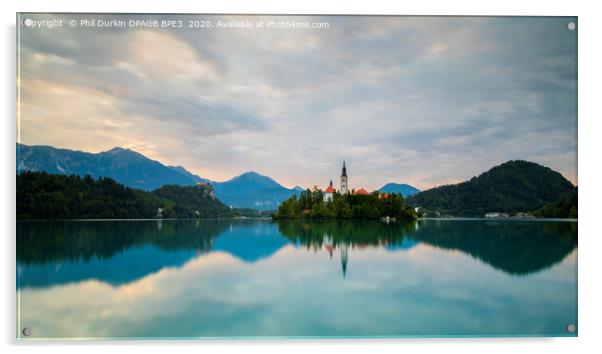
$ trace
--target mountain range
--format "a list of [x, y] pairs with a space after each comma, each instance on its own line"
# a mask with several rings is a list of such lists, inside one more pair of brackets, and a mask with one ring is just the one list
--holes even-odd
[[54, 174], [77, 175], [81, 176], [89, 175], [95, 178], [108, 177], [129, 187], [150, 191], [169, 184], [186, 186], [198, 183], [211, 183], [214, 189], [216, 197], [226, 205], [238, 208], [251, 208], [261, 210], [275, 210], [280, 203], [293, 195], [299, 194], [302, 188], [298, 186], [290, 189], [283, 186], [269, 177], [261, 175], [256, 172], [247, 172], [223, 182], [215, 182], [199, 176], [192, 173], [181, 166], [169, 166], [148, 158], [140, 153], [127, 149], [117, 147], [107, 151], [96, 153], [92, 153], [55, 148], [50, 146], [30, 146], [22, 144], [17, 144], [17, 152], [16, 169], [17, 173], [26, 171], [43, 172]]
[[29, 146], [17, 143], [17, 153], [16, 168], [17, 172], [30, 171], [55, 174], [76, 175], [83, 176], [87, 174], [95, 178], [104, 177], [109, 177], [127, 186], [148, 191], [153, 190], [165, 184], [188, 185], [193, 185], [197, 182], [180, 169], [166, 166], [157, 161], [149, 159], [143, 155], [134, 151], [117, 147], [110, 150], [98, 153], [90, 153], [65, 149], [60, 149], [49, 146]]
[[[63, 149], [47, 146], [32, 146], [17, 144], [17, 154], [16, 167], [17, 173], [28, 171], [37, 171], [57, 174], [99, 177], [108, 177], [129, 187], [150, 191], [155, 190], [164, 185], [192, 186], [198, 183], [210, 183], [215, 191], [215, 196], [227, 206], [238, 208], [250, 208], [264, 211], [276, 209], [284, 200], [301, 193], [303, 187], [286, 188], [271, 178], [255, 172], [247, 172], [223, 182], [215, 182], [194, 174], [181, 166], [169, 166], [148, 158], [138, 152], [118, 147], [103, 152], [93, 153]], [[378, 191], [390, 193], [402, 193], [410, 205], [420, 207], [437, 215], [472, 216], [482, 216], [486, 213], [498, 211], [512, 213], [523, 211], [535, 211], [551, 203], [556, 203], [566, 199], [571, 203], [563, 202], [563, 208], [569, 210], [576, 205], [576, 187], [559, 173], [548, 168], [529, 161], [514, 160], [501, 164], [465, 182], [433, 188], [422, 192], [407, 184], [387, 183]], [[550, 211], [562, 208], [549, 206]]]

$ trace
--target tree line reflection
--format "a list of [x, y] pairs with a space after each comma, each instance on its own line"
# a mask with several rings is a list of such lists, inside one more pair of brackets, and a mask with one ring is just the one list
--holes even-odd
[[306, 222], [284, 221], [278, 222], [280, 232], [291, 241], [310, 249], [325, 249], [331, 252], [335, 249], [343, 249], [346, 254], [349, 247], [360, 249], [370, 246], [384, 247], [392, 249], [399, 248], [405, 243], [411, 245], [417, 242], [427, 244], [441, 249], [456, 250], [463, 252], [509, 274], [519, 275], [533, 273], [549, 267], [559, 262], [577, 247], [577, 223], [571, 222], [541, 221], [517, 221], [433, 220], [420, 220], [404, 223], [362, 222]]
[[[89, 277], [112, 279], [115, 283], [130, 281], [165, 267], [181, 265], [188, 259], [213, 251], [223, 251], [249, 263], [271, 256], [287, 243], [310, 250], [329, 252], [330, 258], [336, 253], [341, 261], [342, 275], [346, 276], [350, 250], [359, 252], [366, 247], [384, 248], [391, 251], [410, 248], [421, 243], [441, 249], [460, 251], [488, 264], [494, 268], [513, 275], [524, 275], [540, 271], [559, 262], [577, 247], [577, 223], [534, 221], [448, 221], [422, 220], [403, 223], [386, 223], [374, 221], [355, 222], [351, 221], [292, 221], [230, 220], [165, 221], [17, 222], [17, 256], [19, 276], [23, 286], [47, 286], [61, 278], [61, 282]], [[138, 250], [138, 258], [131, 260], [142, 263], [136, 267], [110, 266], [110, 262], [118, 255], [125, 256], [134, 249]], [[73, 262], [71, 273], [57, 277], [55, 266], [67, 262]], [[148, 248], [140, 248], [151, 245], [163, 252], [150, 254]], [[100, 271], [101, 265], [86, 268], [92, 261], [106, 266]], [[105, 274], [108, 269], [128, 275]], [[152, 261], [144, 261], [145, 256], [139, 252], [147, 252]], [[178, 257], [165, 256], [178, 253]]]

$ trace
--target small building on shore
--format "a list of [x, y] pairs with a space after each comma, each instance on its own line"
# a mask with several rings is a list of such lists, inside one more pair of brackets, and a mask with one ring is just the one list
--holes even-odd
[[509, 217], [508, 213], [502, 212], [489, 212], [485, 214], [485, 218], [507, 218]]
[[325, 202], [329, 202], [333, 200], [333, 195], [335, 191], [332, 180], [331, 179], [329, 186], [324, 190], [323, 195], [323, 201]]

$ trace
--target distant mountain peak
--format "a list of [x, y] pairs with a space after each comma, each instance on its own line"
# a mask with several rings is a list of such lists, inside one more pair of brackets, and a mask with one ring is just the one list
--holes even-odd
[[90, 175], [95, 178], [102, 177], [109, 177], [129, 187], [147, 190], [152, 190], [166, 184], [189, 185], [194, 185], [196, 181], [191, 177], [172, 169], [133, 150], [117, 147], [98, 153], [92, 153], [56, 148], [49, 146], [40, 146], [36, 145], [30, 146], [18, 144], [17, 172], [28, 171], [42, 171], [54, 174], [73, 174], [81, 176]]
[[261, 210], [275, 210], [281, 202], [287, 199], [294, 194], [298, 194], [299, 190], [292, 190], [283, 186], [271, 178], [254, 171], [248, 171], [237, 176], [225, 182], [216, 182], [212, 183], [217, 197], [228, 205], [233, 205], [237, 207], [260, 209]]
[[261, 177], [270, 178], [268, 177], [263, 175], [257, 172], [253, 171], [248, 171], [243, 173], [236, 177]]
[[104, 152], [100, 152], [100, 154], [120, 155], [131, 156], [135, 156], [153, 161], [155, 161], [138, 152], [127, 148], [117, 147], [116, 147]]
[[254, 171], [249, 171], [224, 182], [213, 182], [191, 173], [182, 166], [166, 166], [158, 161], [152, 160], [137, 152], [123, 147], [115, 147], [109, 150], [98, 153], [92, 153], [55, 148], [50, 146], [29, 146], [17, 143], [17, 154], [16, 169], [17, 173], [25, 171], [43, 171], [53, 174], [73, 174], [83, 176], [87, 174], [96, 178], [101, 177], [109, 177], [129, 187], [150, 190], [169, 184], [185, 186], [208, 182], [212, 184], [217, 198], [228, 205], [265, 210], [275, 210], [281, 202], [287, 199], [292, 195], [299, 193], [300, 189], [289, 189], [281, 185], [273, 179]]
[[241, 174], [233, 178], [229, 181], [226, 182], [232, 182], [242, 180], [255, 181], [259, 181], [268, 183], [272, 183], [277, 185], [280, 186], [277, 182], [270, 177], [266, 176], [254, 171], [249, 171]]
[[381, 192], [388, 193], [397, 193], [401, 194], [405, 197], [413, 195], [420, 192], [420, 190], [410, 185], [390, 182], [386, 184], [378, 190]]

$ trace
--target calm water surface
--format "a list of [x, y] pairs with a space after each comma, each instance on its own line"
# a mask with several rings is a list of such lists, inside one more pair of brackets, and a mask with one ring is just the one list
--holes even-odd
[[280, 222], [249, 220], [207, 221], [115, 221], [17, 222], [17, 256], [18, 328], [30, 327], [34, 338], [177, 337], [213, 337], [284, 336], [288, 337], [395, 336], [575, 336], [565, 330], [568, 324], [577, 324], [577, 223], [550, 221], [423, 220], [407, 224], [371, 222]]

